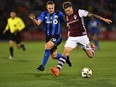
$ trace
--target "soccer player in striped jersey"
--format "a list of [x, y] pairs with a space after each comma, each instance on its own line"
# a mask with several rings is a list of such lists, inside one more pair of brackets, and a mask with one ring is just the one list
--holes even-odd
[[9, 42], [9, 47], [10, 55], [9, 59], [14, 59], [14, 50], [13, 47], [15, 41], [17, 45], [17, 48], [22, 48], [23, 50], [24, 51], [25, 51], [25, 47], [24, 44], [21, 43], [20, 34], [20, 33], [25, 27], [25, 25], [22, 19], [16, 16], [16, 12], [15, 11], [11, 11], [10, 14], [10, 18], [8, 18], [7, 25], [4, 31], [3, 32], [4, 35], [6, 32], [7, 31], [10, 29], [10, 33]]
[[70, 52], [79, 45], [81, 46], [86, 53], [89, 58], [92, 58], [94, 55], [96, 48], [95, 50], [95, 45], [93, 44], [90, 45], [90, 42], [88, 37], [87, 36], [86, 27], [85, 29], [84, 23], [84, 19], [82, 18], [87, 17], [94, 17], [103, 21], [109, 24], [113, 22], [112, 21], [108, 19], [102, 17], [91, 13], [85, 10], [79, 9], [78, 10], [73, 8], [71, 3], [69, 2], [64, 2], [63, 4], [63, 8], [66, 14], [66, 16], [67, 24], [69, 28], [69, 33], [70, 31], [68, 39], [65, 44], [64, 49], [63, 56], [59, 59], [58, 64], [56, 68], [53, 68], [53, 67], [50, 69], [53, 75], [57, 77], [58, 76], [61, 69], [66, 61], [66, 59], [67, 57], [65, 56], [69, 56]]
[[[46, 5], [47, 9], [47, 11], [43, 11], [37, 19], [36, 19], [34, 14], [32, 13], [33, 14], [29, 14], [29, 18], [32, 19], [32, 20], [35, 24], [40, 25], [42, 22], [44, 26], [44, 30], [46, 34], [46, 40], [45, 49], [44, 56], [42, 62], [42, 63], [37, 69], [41, 71], [44, 71], [44, 69], [50, 55], [51, 53], [51, 57], [54, 59], [60, 60], [59, 59], [62, 55], [58, 53], [57, 52], [57, 46], [61, 43], [62, 39], [60, 31], [60, 24], [61, 22], [65, 22], [65, 19], [63, 13], [60, 11], [55, 10], [55, 3], [52, 1], [48, 1]], [[71, 65], [71, 63], [68, 59], [67, 62], [70, 67]], [[69, 57], [68, 58], [69, 60]]]

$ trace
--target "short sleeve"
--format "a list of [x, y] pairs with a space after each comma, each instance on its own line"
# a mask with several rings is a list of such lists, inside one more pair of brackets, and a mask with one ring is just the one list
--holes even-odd
[[37, 20], [41, 20], [43, 23], [44, 17], [44, 12], [42, 12], [38, 18], [37, 19]]
[[78, 12], [80, 17], [86, 17], [87, 16], [89, 12], [85, 10], [79, 9]]

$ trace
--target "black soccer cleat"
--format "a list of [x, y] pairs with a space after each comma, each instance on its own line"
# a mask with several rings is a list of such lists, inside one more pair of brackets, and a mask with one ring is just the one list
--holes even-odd
[[70, 66], [68, 67], [72, 67], [72, 63], [71, 62], [69, 56], [67, 56], [66, 63]]
[[21, 47], [24, 52], [26, 49], [24, 44], [21, 44]]
[[45, 66], [41, 65], [37, 68], [37, 70], [42, 71], [44, 71], [44, 67]]

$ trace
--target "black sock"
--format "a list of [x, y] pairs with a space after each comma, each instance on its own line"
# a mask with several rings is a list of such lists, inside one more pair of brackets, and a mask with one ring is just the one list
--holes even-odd
[[9, 48], [10, 52], [10, 54], [13, 58], [13, 47], [11, 47]]
[[24, 52], [26, 50], [24, 44], [21, 44], [20, 46]]

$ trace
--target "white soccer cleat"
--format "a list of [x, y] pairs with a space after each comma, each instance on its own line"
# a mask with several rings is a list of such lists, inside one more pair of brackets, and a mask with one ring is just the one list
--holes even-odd
[[10, 60], [14, 60], [14, 59], [11, 55], [9, 58]]

